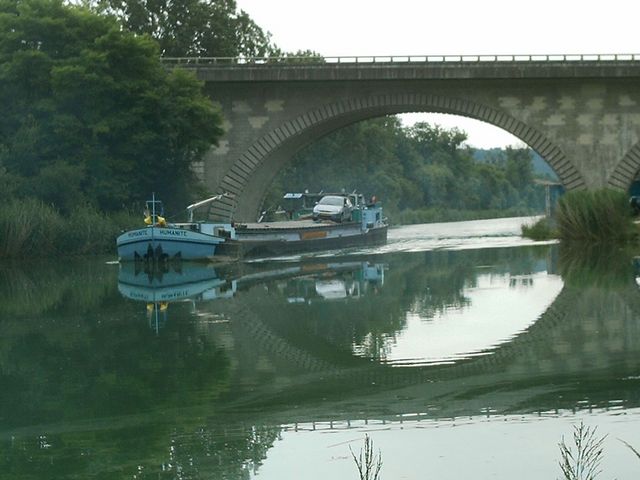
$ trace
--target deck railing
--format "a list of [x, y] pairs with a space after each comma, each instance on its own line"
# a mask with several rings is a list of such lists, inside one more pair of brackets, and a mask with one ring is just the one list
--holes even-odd
[[362, 65], [381, 64], [436, 64], [503, 63], [552, 62], [558, 63], [573, 62], [640, 62], [640, 54], [550, 54], [540, 55], [417, 55], [385, 56], [344, 56], [318, 57], [308, 56], [249, 57], [162, 57], [164, 64], [189, 67], [207, 66], [211, 67], [248, 66], [262, 65], [269, 66], [306, 65], [364, 64]]

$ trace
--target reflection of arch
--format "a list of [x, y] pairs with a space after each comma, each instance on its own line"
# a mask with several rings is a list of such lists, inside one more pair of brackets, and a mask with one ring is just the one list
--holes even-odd
[[215, 207], [214, 215], [226, 219], [237, 217], [242, 220], [252, 220], [257, 213], [266, 190], [277, 173], [297, 151], [324, 135], [353, 123], [377, 116], [409, 112], [423, 111], [461, 115], [483, 121], [501, 128], [519, 138], [540, 154], [554, 170], [567, 190], [585, 186], [584, 180], [578, 170], [565, 156], [563, 152], [539, 131], [503, 112], [473, 101], [438, 95], [420, 94], [391, 94], [356, 98], [322, 106], [284, 123], [255, 142], [234, 164], [221, 182], [219, 189], [236, 195], [234, 200], [226, 199]]
[[[474, 354], [451, 363], [426, 364], [409, 368], [398, 368], [387, 364], [374, 362], [351, 352], [347, 355], [333, 356], [330, 360], [317, 353], [322, 350], [323, 341], [314, 336], [302, 337], [296, 344], [284, 338], [261, 317], [267, 309], [279, 310], [278, 300], [262, 297], [255, 301], [232, 302], [226, 311], [234, 320], [234, 327], [249, 344], [253, 353], [258, 352], [291, 367], [296, 374], [321, 375], [323, 381], [334, 381], [342, 379], [355, 390], [373, 381], [378, 387], [400, 387], [438, 380], [450, 381], [477, 375], [493, 375], [521, 358], [532, 375], [539, 374], [539, 364], [527, 362], [533, 351], [539, 348], [547, 348], [549, 335], [560, 326], [567, 323], [568, 312], [578, 301], [579, 291], [563, 288], [542, 315], [526, 329], [504, 343], [492, 347], [482, 355]], [[311, 382], [318, 382], [318, 378], [312, 377]]]
[[[442, 418], [478, 412], [489, 405], [498, 413], [522, 413], [579, 407], [581, 401], [588, 397], [592, 405], [607, 406], [611, 389], [617, 389], [617, 399], [623, 399], [630, 408], [640, 404], [636, 390], [624, 379], [638, 372], [637, 343], [635, 339], [639, 333], [637, 315], [624, 315], [624, 319], [632, 328], [633, 337], [621, 340], [625, 361], [621, 361], [620, 347], [615, 337], [626, 332], [617, 330], [605, 331], [584, 319], [605, 323], [611, 320], [599, 310], [587, 317], [575, 314], [589, 309], [591, 305], [584, 305], [584, 298], [593, 294], [581, 288], [565, 287], [533, 325], [508, 342], [498, 346], [486, 355], [477, 355], [449, 364], [399, 368], [373, 362], [355, 356], [330, 362], [324, 360], [315, 337], [297, 336], [301, 340], [290, 345], [265, 323], [256, 328], [251, 324], [261, 315], [255, 311], [264, 303], [243, 306], [233, 324], [242, 327], [247, 333], [252, 348], [266, 349], [277, 358], [284, 358], [284, 365], [293, 365], [296, 369], [293, 383], [279, 383], [283, 387], [275, 392], [268, 386], [269, 397], [258, 389], [249, 396], [243, 394], [243, 401], [255, 411], [261, 411], [266, 402], [272, 408], [280, 402], [288, 402], [296, 394], [298, 406], [307, 401], [315, 405], [312, 410], [302, 408], [294, 413], [289, 409], [272, 411], [275, 419], [281, 412], [287, 416], [280, 423], [303, 422], [326, 418], [333, 420], [360, 419], [363, 411], [381, 408], [385, 416], [421, 412], [425, 405], [437, 406], [434, 414]], [[607, 289], [596, 289], [596, 304], [607, 310], [614, 299], [614, 306], [628, 306], [633, 313], [637, 312], [640, 302], [636, 286], [630, 283], [629, 287], [613, 292]], [[585, 334], [605, 338], [594, 350]], [[558, 343], [550, 342], [550, 338], [560, 339]], [[593, 385], [607, 386], [601, 389]], [[320, 396], [323, 401], [315, 403]], [[335, 402], [341, 402], [337, 409]]]
[[625, 190], [629, 189], [631, 184], [640, 170], [640, 141], [631, 148], [616, 166], [608, 181], [608, 186]]

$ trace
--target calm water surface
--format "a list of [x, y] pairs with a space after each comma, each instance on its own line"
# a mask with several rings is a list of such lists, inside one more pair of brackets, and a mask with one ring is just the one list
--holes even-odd
[[153, 479], [358, 479], [349, 448], [358, 452], [367, 433], [383, 456], [382, 479], [560, 478], [558, 442], [582, 421], [606, 435], [603, 478], [634, 479], [640, 475], [640, 461], [620, 440], [640, 448], [640, 297], [633, 257], [636, 252], [568, 250], [552, 244], [537, 244], [518, 238], [519, 227], [525, 218], [392, 228], [387, 246], [216, 266], [175, 264], [158, 273], [111, 264], [105, 259], [0, 266], [0, 479], [132, 478]]

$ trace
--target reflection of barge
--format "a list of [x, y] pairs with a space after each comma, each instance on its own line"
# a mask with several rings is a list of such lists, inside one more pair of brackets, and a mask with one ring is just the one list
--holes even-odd
[[197, 299], [208, 300], [228, 297], [233, 295], [235, 287], [208, 265], [195, 263], [189, 265], [173, 264], [164, 269], [141, 269], [131, 262], [120, 264], [118, 280], [118, 289], [122, 295], [133, 300], [148, 302], [174, 302], [189, 299]]
[[189, 222], [169, 224], [162, 217], [160, 202], [149, 201], [148, 227], [125, 232], [117, 238], [118, 257], [122, 261], [158, 261], [177, 258], [188, 260], [213, 259], [217, 257], [234, 258], [277, 255], [315, 250], [341, 248], [362, 245], [385, 244], [387, 236], [387, 226], [379, 203], [365, 203], [362, 195], [352, 194], [353, 209], [350, 221], [340, 222], [303, 220], [279, 222], [225, 224], [193, 221], [193, 211], [223, 197], [217, 196], [189, 206]]
[[125, 297], [135, 301], [145, 302], [150, 324], [157, 331], [167, 320], [167, 310], [170, 304], [185, 302], [192, 304], [193, 312], [197, 312], [197, 303], [232, 298], [237, 291], [257, 284], [270, 283], [288, 303], [314, 303], [318, 301], [350, 300], [359, 298], [371, 290], [377, 290], [384, 282], [384, 265], [360, 261], [321, 263], [302, 263], [271, 265], [237, 265], [233, 268], [215, 268], [207, 263], [172, 261], [161, 265], [135, 262], [121, 262], [118, 278], [118, 290]]
[[346, 262], [281, 264], [274, 266], [259, 265], [254, 267], [245, 266], [241, 269], [219, 269], [205, 263], [191, 262], [170, 262], [162, 268], [139, 268], [140, 264], [125, 262], [121, 264], [118, 277], [118, 289], [122, 295], [133, 300], [151, 303], [159, 302], [168, 303], [186, 301], [206, 301], [232, 297], [240, 289], [267, 282], [286, 282], [282, 286], [282, 292], [290, 303], [301, 297], [308, 301], [315, 297], [327, 300], [336, 298], [359, 297], [367, 290], [367, 285], [381, 286], [384, 282], [384, 265], [359, 261]]

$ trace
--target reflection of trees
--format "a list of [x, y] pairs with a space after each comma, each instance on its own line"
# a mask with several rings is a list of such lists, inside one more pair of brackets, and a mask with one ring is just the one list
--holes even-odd
[[[254, 391], [242, 406], [285, 411], [287, 405], [316, 405], [312, 418], [335, 418], [335, 410], [348, 412], [355, 399], [358, 411], [403, 413], [423, 411], [427, 404], [446, 416], [474, 414], [489, 406], [497, 412], [528, 412], [558, 408], [575, 408], [585, 402], [603, 406], [616, 397], [631, 406], [639, 405], [637, 384], [640, 368], [640, 295], [627, 268], [614, 269], [619, 280], [602, 285], [594, 275], [590, 284], [567, 285], [546, 312], [526, 331], [486, 355], [459, 361], [451, 365], [438, 365], [415, 368], [392, 368], [353, 357], [351, 342], [362, 342], [374, 334], [383, 342], [402, 328], [406, 312], [421, 302], [433, 311], [444, 308], [457, 298], [456, 289], [472, 286], [477, 272], [521, 276], [555, 268], [555, 247], [460, 252], [442, 252], [414, 255], [385, 256], [386, 270], [384, 285], [373, 295], [351, 302], [327, 302], [308, 305], [288, 305], [279, 294], [280, 290], [267, 284], [245, 296], [234, 299], [263, 324], [258, 335], [237, 335], [238, 343], [250, 345], [240, 356], [254, 359], [247, 370], [254, 372], [268, 359], [273, 367], [262, 369], [264, 388]], [[318, 398], [345, 401], [339, 406], [325, 407], [317, 403]], [[248, 323], [246, 313], [235, 317], [237, 326]], [[249, 338], [266, 338], [266, 333], [272, 337], [265, 346]], [[426, 296], [427, 285], [436, 285], [427, 293], [440, 292], [440, 296]], [[373, 343], [373, 358], [384, 345]], [[629, 265], [628, 258], [619, 260], [619, 265]], [[566, 265], [561, 260], [558, 269], [565, 272]], [[605, 263], [593, 258], [596, 264]]]
[[[75, 271], [60, 274], [60, 300], [40, 316], [28, 318], [8, 317], [1, 324], [0, 363], [3, 384], [15, 387], [0, 391], [0, 400], [6, 408], [13, 404], [11, 422], [43, 422], [71, 418], [92, 418], [115, 414], [130, 414], [174, 403], [192, 403], [187, 394], [194, 389], [226, 383], [226, 357], [208, 338], [196, 333], [192, 324], [173, 322], [164, 336], [154, 336], [143, 321], [130, 322], [130, 318], [135, 316], [141, 304], [122, 303], [115, 288], [115, 278], [104, 268], [105, 276], [77, 276]], [[31, 298], [34, 293], [25, 293], [25, 298]]]
[[[384, 284], [367, 286], [366, 293], [359, 298], [347, 298], [331, 301], [319, 301], [311, 296], [316, 281], [339, 280], [348, 284], [353, 281], [357, 271], [328, 272], [291, 279], [265, 282], [245, 293], [241, 292], [236, 300], [250, 308], [274, 336], [311, 354], [317, 359], [336, 365], [354, 365], [354, 349], [360, 357], [377, 360], [385, 357], [385, 351], [404, 328], [408, 312], [417, 313], [427, 319], [442, 311], [467, 305], [468, 301], [464, 294], [464, 288], [474, 286], [478, 273], [487, 271], [478, 269], [479, 265], [496, 274], [526, 275], [545, 268], [548, 248], [533, 248], [476, 250], [452, 252], [443, 251], [413, 254], [399, 254], [370, 259], [370, 263], [384, 261], [386, 266]], [[245, 362], [256, 353], [250, 351], [241, 356]], [[304, 302], [287, 302], [291, 297], [306, 298]], [[249, 370], [258, 371], [256, 362]]]
[[[524, 413], [559, 409], [592, 408], [617, 406], [634, 407], [640, 406], [640, 293], [634, 281], [630, 255], [620, 251], [613, 253], [607, 249], [590, 251], [583, 248], [575, 251], [560, 250], [558, 268], [565, 282], [563, 290], [539, 320], [511, 342], [502, 346], [491, 355], [465, 361], [450, 367], [430, 369], [432, 378], [439, 380], [425, 394], [425, 398], [435, 398], [443, 415], [468, 415], [488, 406], [497, 413]], [[434, 397], [433, 390], [440, 390]]]
[[[295, 281], [279, 278], [240, 291], [235, 298], [199, 305], [197, 309], [223, 315], [230, 323], [214, 326], [196, 323], [186, 304], [171, 304], [169, 320], [158, 336], [147, 327], [144, 304], [121, 299], [115, 289], [115, 269], [98, 265], [16, 274], [20, 282], [9, 285], [16, 298], [35, 299], [39, 288], [63, 286], [62, 291], [24, 315], [3, 315], [0, 325], [0, 469], [8, 478], [87, 477], [105, 478], [129, 476], [138, 471], [139, 478], [202, 478], [245, 479], [258, 467], [277, 438], [282, 423], [328, 419], [348, 419], [428, 411], [437, 416], [474, 415], [489, 407], [497, 413], [530, 412], [587, 405], [605, 406], [614, 398], [629, 406], [640, 406], [640, 294], [629, 269], [629, 257], [619, 257], [613, 274], [598, 257], [585, 262], [561, 255], [558, 269], [566, 275], [564, 290], [541, 318], [525, 332], [488, 355], [443, 365], [414, 368], [391, 368], [353, 355], [353, 346], [373, 337], [367, 356], [377, 359], [384, 354], [384, 342], [401, 331], [408, 311], [424, 315], [464, 304], [464, 289], [473, 285], [478, 273], [524, 275], [547, 268], [548, 247], [390, 255], [374, 260], [386, 264], [384, 284], [368, 287], [361, 297], [290, 305], [286, 299], [297, 293]], [[355, 281], [355, 270], [324, 274], [322, 278]]]
[[[639, 375], [640, 371], [640, 294], [631, 274], [630, 257], [620, 252], [614, 256], [605, 249], [600, 255], [578, 259], [565, 251], [560, 257], [559, 268], [565, 280], [564, 290], [528, 334], [537, 341], [518, 352], [518, 357], [506, 370], [509, 374], [521, 372], [509, 385], [515, 391], [527, 389], [538, 391], [514, 408], [518, 411], [544, 410], [553, 408], [606, 407], [618, 404], [633, 408], [640, 405]], [[509, 347], [515, 350], [522, 347], [516, 345]], [[611, 269], [605, 268], [609, 261]]]
[[[269, 450], [280, 434], [280, 426], [254, 425], [243, 423], [227, 423], [223, 425], [210, 424], [186, 436], [174, 435], [172, 439], [173, 453], [171, 458], [173, 478], [212, 478], [224, 480], [248, 480], [251, 473], [256, 473], [266, 457]], [[160, 474], [161, 472], [148, 471], [148, 478], [157, 478], [149, 474]]]
[[[279, 336], [299, 345], [303, 345], [319, 357], [336, 362], [336, 347], [343, 353], [345, 363], [351, 361], [353, 345], [358, 345], [358, 354], [371, 359], [384, 358], [386, 348], [405, 327], [407, 312], [417, 313], [427, 319], [447, 309], [463, 307], [469, 303], [463, 292], [466, 287], [474, 286], [479, 266], [490, 266], [491, 272], [517, 275], [530, 274], [537, 268], [542, 268], [538, 263], [545, 260], [546, 248], [522, 248], [518, 249], [496, 249], [449, 252], [445, 251], [384, 256], [386, 266], [384, 285], [369, 290], [363, 298], [351, 301], [305, 303], [288, 305], [283, 300], [281, 291], [295, 291], [294, 287], [278, 288], [278, 284], [268, 283], [252, 291], [246, 300], [260, 312], [262, 317]], [[299, 278], [288, 282], [300, 282]]]
[[406, 283], [408, 288], [406, 295], [413, 300], [408, 310], [425, 318], [429, 318], [448, 309], [457, 309], [468, 306], [469, 302], [464, 293], [465, 288], [475, 287], [478, 273], [488, 269], [492, 274], [517, 276], [530, 274], [546, 265], [546, 249], [534, 248], [520, 248], [516, 249], [489, 249], [462, 251], [429, 252], [425, 254], [421, 264], [409, 271]]
[[144, 304], [122, 300], [116, 289], [117, 269], [102, 263], [86, 262], [42, 265], [31, 270], [3, 269], [0, 278], [0, 298], [6, 298], [0, 322], [0, 449], [0, 469], [7, 478], [120, 478], [138, 473], [144, 478], [173, 478], [179, 471], [194, 476], [207, 470], [224, 473], [214, 478], [248, 478], [248, 470], [260, 464], [278, 433], [278, 428], [243, 425], [229, 431], [208, 423], [207, 417], [215, 412], [219, 399], [229, 388], [230, 368], [227, 353], [191, 319], [187, 305], [171, 305], [171, 319], [159, 336], [147, 326]]
[[247, 480], [261, 465], [280, 432], [280, 428], [276, 426], [251, 425], [244, 422], [205, 423], [174, 411], [166, 424], [157, 419], [153, 425], [136, 425], [134, 420], [129, 426], [119, 425], [115, 428], [102, 425], [71, 433], [61, 433], [14, 438], [11, 442], [0, 442], [3, 452], [0, 461], [4, 479], [43, 478], [138, 478], [142, 479], [177, 478], [236, 480]]
[[101, 262], [72, 259], [67, 259], [63, 261], [50, 262], [40, 261], [15, 263], [11, 262], [3, 262], [0, 266], [0, 319], [18, 316], [23, 317], [56, 310], [62, 311], [66, 309], [75, 311], [91, 309], [104, 300], [105, 294], [112, 288], [117, 276], [117, 267], [107, 267]]

